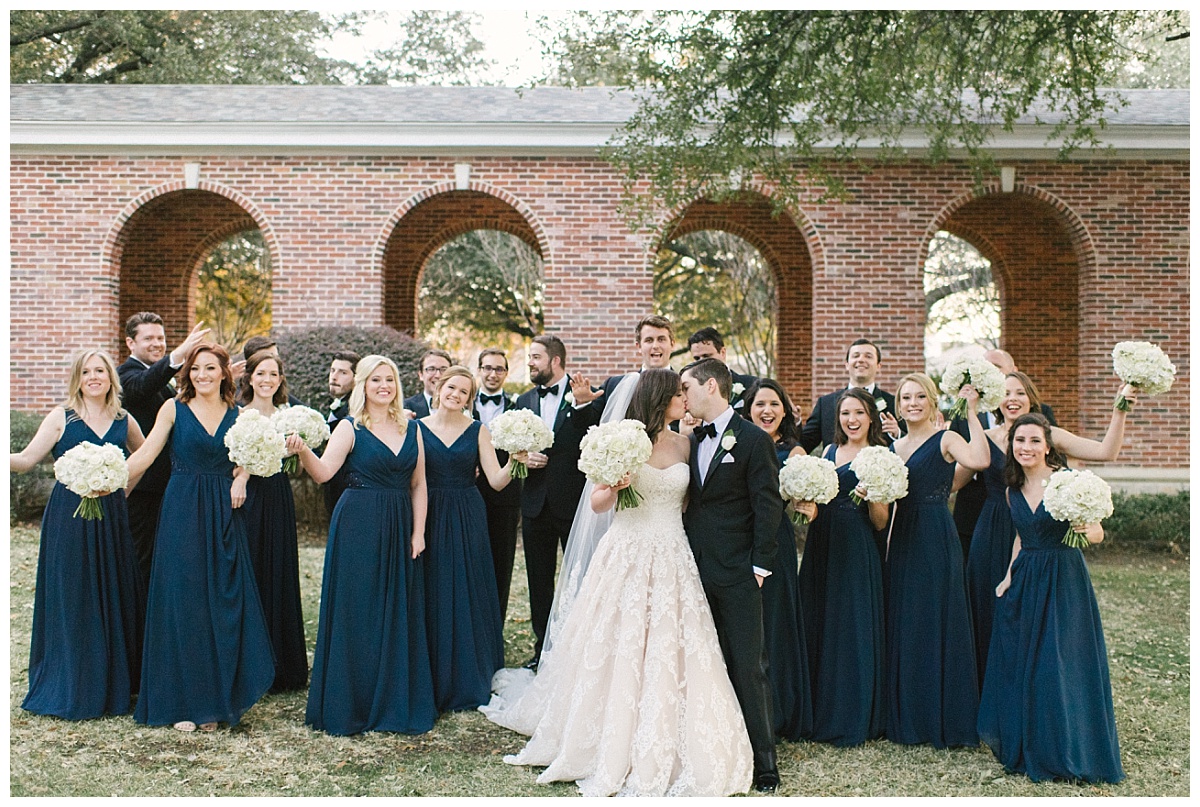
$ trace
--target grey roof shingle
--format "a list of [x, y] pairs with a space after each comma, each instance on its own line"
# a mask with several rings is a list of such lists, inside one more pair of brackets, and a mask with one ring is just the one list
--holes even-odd
[[[41, 85], [10, 85], [10, 121], [45, 122], [249, 123], [254, 122], [435, 123], [621, 123], [635, 108], [635, 95], [609, 88], [577, 88], [541, 87], [522, 91], [500, 87], [278, 86], [218, 85]], [[1128, 105], [1107, 115], [1109, 125], [1190, 126], [1190, 90], [1124, 90]], [[1018, 122], [1033, 124], [1032, 114]], [[1056, 116], [1041, 116], [1052, 123]]]

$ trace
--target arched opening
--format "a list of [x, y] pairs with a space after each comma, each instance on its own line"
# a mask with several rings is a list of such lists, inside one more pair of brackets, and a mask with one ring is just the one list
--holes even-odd
[[1017, 366], [1037, 382], [1043, 398], [1053, 405], [1058, 421], [1067, 428], [1079, 428], [1079, 330], [1080, 308], [1079, 281], [1086, 248], [1069, 222], [1068, 214], [1030, 189], [1020, 189], [1015, 193], [993, 193], [971, 199], [955, 209], [936, 227], [972, 245], [990, 264], [999, 304], [999, 346], [1011, 354]]
[[195, 320], [202, 321], [212, 329], [211, 338], [235, 354], [250, 336], [269, 334], [271, 327], [271, 266], [270, 255], [260, 231], [254, 228], [236, 233], [217, 243], [203, 258], [197, 270]]
[[1000, 347], [1000, 309], [998, 288], [993, 276], [991, 262], [967, 241], [942, 230], [935, 234], [930, 243], [924, 267], [924, 282], [926, 321], [925, 332], [925, 357], [927, 366], [937, 366], [968, 347], [983, 350]]
[[[666, 227], [661, 244], [664, 249], [674, 244], [685, 245], [711, 239], [713, 233], [721, 233], [728, 247], [749, 248], [758, 254], [760, 277], [772, 279], [774, 296], [773, 361], [768, 365], [772, 374], [800, 401], [808, 401], [813, 393], [811, 375], [813, 343], [812, 312], [812, 290], [813, 262], [811, 247], [816, 238], [786, 211], [776, 214], [769, 199], [757, 193], [748, 192], [733, 200], [719, 203], [708, 199], [697, 199]], [[754, 289], [741, 289], [741, 294], [759, 298], [769, 310], [772, 288], [761, 287]], [[695, 329], [685, 332], [681, 327], [678, 339], [683, 342]], [[705, 322], [709, 325], [722, 329], [718, 323]]]
[[[169, 346], [174, 346], [185, 337], [196, 320], [198, 278], [205, 260], [214, 255], [223, 243], [242, 235], [262, 245], [263, 255], [270, 255], [258, 222], [250, 212], [229, 198], [214, 192], [190, 189], [169, 192], [152, 198], [133, 212], [120, 229], [113, 254], [118, 267], [120, 324], [138, 311], [154, 311], [163, 317]], [[124, 355], [124, 343], [121, 339], [120, 346]]]

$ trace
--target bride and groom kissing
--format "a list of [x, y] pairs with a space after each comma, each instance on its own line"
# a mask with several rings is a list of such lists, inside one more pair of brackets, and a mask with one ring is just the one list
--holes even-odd
[[[585, 498], [592, 511], [611, 510], [618, 489], [631, 483], [644, 498], [640, 506], [618, 512], [588, 560], [571, 607], [554, 615], [536, 679], [497, 673], [495, 698], [483, 710], [493, 721], [530, 736], [524, 749], [504, 761], [516, 764], [546, 766], [537, 781], [576, 781], [584, 795], [727, 795], [751, 788], [770, 793], [779, 785], [764, 654], [761, 585], [774, 560], [777, 530], [783, 511], [775, 450], [766, 434], [737, 415], [728, 405], [733, 379], [724, 363], [710, 357], [687, 366], [680, 377], [668, 369], [649, 369], [606, 387], [607, 417], [630, 417], [644, 422], [654, 447], [649, 461], [618, 486], [596, 485]], [[701, 424], [687, 437], [667, 428], [686, 413]], [[565, 558], [559, 588], [572, 573]]]

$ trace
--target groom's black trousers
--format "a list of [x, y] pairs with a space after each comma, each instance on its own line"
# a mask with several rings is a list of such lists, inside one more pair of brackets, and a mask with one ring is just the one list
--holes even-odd
[[748, 581], [729, 586], [703, 584], [704, 590], [711, 608], [721, 649], [734, 690], [742, 710], [754, 756], [755, 772], [775, 769], [775, 740], [771, 717], [772, 710], [765, 651], [761, 589], [752, 575]]
[[574, 517], [558, 518], [549, 512], [550, 508], [546, 506], [538, 516], [523, 518], [522, 539], [528, 579], [532, 627], [535, 635], [534, 658], [540, 659], [553, 600], [559, 547], [565, 548]]

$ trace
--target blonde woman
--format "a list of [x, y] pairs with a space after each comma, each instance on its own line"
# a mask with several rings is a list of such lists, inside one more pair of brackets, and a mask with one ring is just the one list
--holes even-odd
[[[56, 482], [44, 511], [38, 561], [29, 667], [29, 691], [22, 705], [29, 712], [74, 720], [129, 713], [140, 671], [142, 608], [143, 600], [123, 489], [101, 496], [102, 520], [87, 520], [73, 516], [81, 498]], [[116, 445], [126, 451], [139, 447], [144, 439], [137, 423], [119, 406], [120, 384], [112, 358], [101, 350], [86, 350], [72, 360], [66, 403], [52, 408], [23, 452], [10, 454], [10, 472], [28, 472], [51, 452], [56, 459], [73, 447], [85, 443]]]
[[325, 483], [345, 464], [348, 484], [332, 514], [325, 558], [320, 611], [305, 723], [330, 734], [349, 735], [367, 731], [388, 731], [418, 734], [431, 730], [437, 716], [426, 636], [423, 573], [427, 503], [423, 446], [419, 428], [410, 426], [401, 405], [403, 399], [397, 366], [387, 357], [372, 354], [359, 360], [349, 403], [349, 416], [338, 423], [321, 457], [317, 457], [296, 434], [287, 440], [314, 481]]

